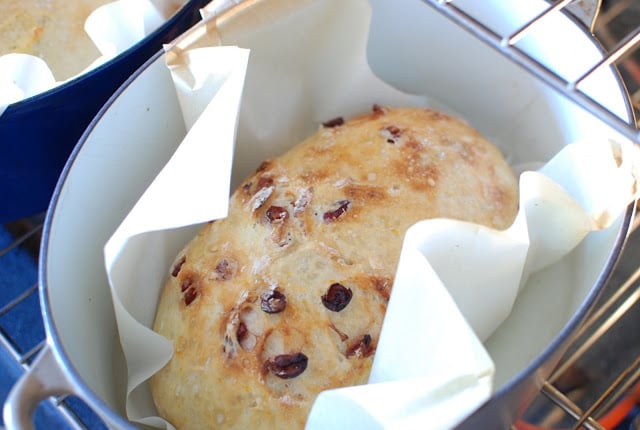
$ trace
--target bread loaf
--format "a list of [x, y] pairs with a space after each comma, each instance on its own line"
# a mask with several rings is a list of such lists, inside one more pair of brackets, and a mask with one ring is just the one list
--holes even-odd
[[0, 55], [12, 53], [21, 53], [33, 55], [41, 58], [48, 64], [57, 80], [64, 80], [79, 73], [99, 57], [100, 53], [84, 30], [85, 21], [92, 11], [113, 0], [73, 0], [69, 1], [57, 0], [0, 0]]
[[442, 217], [466, 220], [502, 230], [510, 225], [517, 212], [517, 181], [500, 152], [474, 129], [457, 119], [433, 110], [412, 108], [394, 109], [375, 106], [371, 112], [345, 122], [340, 118], [325, 123], [313, 136], [281, 156], [265, 161], [232, 195], [228, 218], [210, 223], [176, 256], [160, 299], [153, 329], [172, 341], [176, 352], [168, 364], [151, 379], [151, 388], [159, 413], [180, 429], [273, 429], [302, 428], [317, 393], [329, 388], [366, 383], [391, 290], [404, 233], [413, 223], [427, 218]]

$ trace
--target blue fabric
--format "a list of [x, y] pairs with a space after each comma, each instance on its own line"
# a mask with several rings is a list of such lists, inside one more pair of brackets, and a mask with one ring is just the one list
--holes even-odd
[[[37, 345], [45, 337], [41, 316], [37, 291], [34, 287], [37, 282], [37, 260], [21, 247], [16, 247], [0, 257], [0, 308], [4, 308], [26, 291], [32, 289], [29, 296], [5, 314], [0, 316], [0, 326], [4, 335], [16, 341], [16, 348], [23, 353], [27, 352]], [[4, 228], [0, 228], [0, 249], [4, 249], [14, 241], [13, 237]]]
[[[35, 287], [37, 282], [37, 262], [35, 258], [22, 248], [16, 247], [0, 256], [0, 309], [3, 309], [27, 291], [28, 296], [0, 316], [0, 327], [1, 335], [8, 338], [14, 343], [13, 347], [22, 354], [31, 350], [44, 340], [45, 334], [40, 309], [38, 291]], [[11, 388], [24, 371], [5, 348], [0, 347], [0, 403], [4, 403]], [[34, 422], [37, 429], [72, 429], [62, 416], [59, 410], [50, 402], [42, 402], [35, 411]], [[91, 430], [107, 428], [83, 402], [75, 398], [67, 398], [64, 402], [86, 427]], [[6, 229], [0, 225], [0, 253], [15, 240]]]

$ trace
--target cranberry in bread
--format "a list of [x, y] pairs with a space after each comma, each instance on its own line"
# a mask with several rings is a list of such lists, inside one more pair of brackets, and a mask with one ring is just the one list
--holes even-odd
[[265, 161], [232, 195], [228, 218], [210, 223], [176, 256], [161, 296], [153, 329], [172, 341], [176, 352], [168, 364], [151, 379], [151, 388], [159, 413], [179, 429], [271, 429], [302, 428], [314, 399], [324, 389], [366, 383], [391, 290], [405, 230], [413, 224], [427, 218], [442, 217], [465, 220], [500, 229], [508, 228], [516, 216], [518, 202], [517, 181], [498, 149], [463, 121], [433, 110], [412, 108], [393, 109], [374, 106], [373, 112], [345, 121], [340, 118], [326, 122], [313, 136], [281, 156]]

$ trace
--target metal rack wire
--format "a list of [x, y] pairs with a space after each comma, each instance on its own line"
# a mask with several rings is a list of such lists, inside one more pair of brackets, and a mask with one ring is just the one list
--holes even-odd
[[[640, 339], [636, 327], [640, 317], [640, 269], [637, 258], [640, 247], [640, 223], [636, 218], [629, 240], [629, 246], [604, 295], [596, 306], [596, 310], [574, 335], [572, 346], [552, 374], [541, 387], [541, 396], [511, 429], [532, 430], [536, 428], [565, 428], [597, 430], [620, 428], [629, 428], [625, 420], [635, 419], [640, 422], [637, 409], [640, 402]], [[590, 381], [584, 370], [594, 366], [594, 360], [600, 360], [607, 367], [605, 375], [600, 375], [599, 381]], [[615, 363], [602, 356], [604, 348], [614, 348]], [[536, 427], [528, 424], [532, 422], [538, 423]], [[630, 416], [635, 408], [635, 417]]]
[[[455, 23], [530, 72], [544, 83], [580, 106], [632, 141], [640, 144], [639, 123], [620, 118], [588, 95], [581, 88], [583, 83], [604, 68], [617, 67], [629, 90], [636, 119], [640, 110], [640, 61], [638, 57], [640, 42], [640, 4], [637, 0], [599, 1], [561, 0], [550, 2], [547, 8], [508, 34], [501, 34], [475, 18], [457, 0], [423, 0], [429, 5]], [[608, 288], [609, 294], [596, 307], [596, 311], [574, 336], [572, 347], [546, 382], [541, 386], [541, 396], [529, 409], [521, 420], [513, 424], [512, 430], [525, 430], [548, 428], [565, 428], [597, 430], [611, 429], [629, 417], [619, 416], [623, 405], [627, 416], [640, 402], [640, 351], [628, 350], [629, 354], [618, 354], [617, 365], [623, 367], [611, 371], [602, 387], [586, 384], [585, 375], [580, 372], [580, 363], [591, 359], [604, 339], [620, 332], [620, 323], [625, 317], [640, 322], [640, 268], [634, 257], [640, 254], [627, 250], [626, 257], [631, 260], [621, 279], [614, 276]], [[518, 44], [524, 37], [538, 29], [541, 21], [562, 10], [579, 19], [601, 44], [604, 51], [603, 58], [575, 79], [566, 79], [521, 49]], [[590, 398], [586, 402], [574, 393], [586, 385], [590, 385]], [[631, 27], [614, 25], [614, 21], [622, 17], [634, 20]], [[636, 241], [640, 240], [637, 221], [630, 236]], [[620, 34], [619, 28], [626, 30]]]
[[[575, 335], [571, 347], [554, 372], [541, 388], [541, 395], [511, 428], [515, 430], [527, 430], [545, 428], [561, 428], [612, 429], [612, 414], [629, 395], [640, 391], [640, 344], [630, 348], [618, 346], [640, 339], [628, 337], [637, 330], [625, 330], [623, 326], [640, 322], [640, 264], [635, 258], [640, 256], [640, 223], [636, 221], [621, 261], [594, 313]], [[561, 0], [551, 3], [548, 9], [510, 34], [501, 35], [466, 13], [456, 0], [423, 0], [429, 5], [528, 70], [544, 82], [578, 104], [633, 141], [640, 143], [638, 124], [622, 120], [581, 91], [581, 84], [602, 67], [617, 66], [629, 88], [636, 112], [640, 112], [640, 61], [637, 60], [640, 42], [640, 6], [636, 29], [629, 34], [615, 34], [613, 23], [636, 5], [640, 4], [640, 0], [622, 0], [596, 3], [603, 8], [586, 15], [595, 18], [593, 22], [583, 21], [600, 41], [607, 52], [603, 59], [575, 80], [567, 81], [518, 48], [518, 41], [536, 28], [539, 21], [560, 10], [575, 7], [581, 0]], [[14, 297], [0, 308], [0, 349], [9, 355], [20, 372], [30, 367], [32, 359], [44, 344], [44, 332], [40, 332], [38, 341], [25, 347], [22, 341], [3, 327], [1, 318], [12, 313], [26, 318], [22, 305], [37, 298], [37, 285], [30, 283], [16, 287]], [[53, 408], [61, 424], [71, 429], [93, 429], [104, 427], [77, 399], [57, 398], [40, 407]], [[0, 250], [0, 267], [9, 254], [23, 248], [36, 260], [42, 219], [25, 221], [26, 228], [17, 233], [13, 241]], [[584, 370], [594, 357], [601, 357], [610, 345], [612, 336], [618, 341], [616, 364], [605, 359], [606, 376], [593, 383]], [[38, 307], [27, 312], [40, 312]], [[640, 395], [631, 401], [640, 402]], [[627, 354], [619, 354], [623, 348]]]
[[[514, 31], [508, 34], [501, 34], [495, 29], [478, 20], [463, 7], [459, 5], [460, 1], [450, 0], [423, 0], [429, 5], [455, 23], [495, 49], [508, 58], [526, 69], [540, 80], [579, 105], [631, 140], [640, 143], [640, 130], [635, 122], [629, 122], [619, 117], [584, 92], [581, 88], [582, 84], [602, 69], [618, 65], [631, 54], [636, 46], [640, 44], [640, 27], [626, 34], [616, 42], [614, 46], [607, 47], [606, 52], [602, 59], [575, 79], [567, 79], [529, 54], [519, 46], [519, 42], [529, 34], [536, 31], [540, 23], [552, 15], [573, 5], [577, 5], [580, 0], [561, 0], [554, 2], [537, 16], [533, 17]], [[592, 16], [593, 22], [584, 23], [591, 30], [595, 30], [599, 18], [596, 7]], [[621, 4], [618, 8], [618, 15], [627, 9]]]
[[[636, 35], [640, 28], [640, 7], [636, 0], [618, 0], [605, 3], [606, 7], [601, 11], [597, 17], [593, 30], [595, 36], [604, 46], [609, 48], [614, 47], [625, 34], [619, 30], [627, 27], [631, 24], [636, 26]], [[640, 124], [640, 95], [640, 45], [634, 48], [630, 48], [622, 59], [619, 63], [619, 68], [625, 81], [629, 84], [629, 88], [631, 100], [636, 112], [637, 124]], [[632, 10], [632, 14], [628, 13]]]

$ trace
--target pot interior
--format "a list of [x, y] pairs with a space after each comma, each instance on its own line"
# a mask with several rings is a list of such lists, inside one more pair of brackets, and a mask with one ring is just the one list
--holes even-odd
[[[90, 126], [65, 169], [48, 214], [41, 273], [43, 306], [49, 336], [55, 343], [62, 363], [74, 378], [87, 401], [97, 407], [106, 406], [124, 415], [125, 375], [102, 253], [105, 243], [186, 134], [172, 81], [160, 52], [126, 83]], [[371, 0], [372, 18], [366, 53], [372, 69], [380, 78], [406, 92], [431, 95], [471, 123], [504, 150], [512, 164], [534, 160], [544, 162], [570, 141], [612, 133], [606, 126], [581, 109], [537, 82], [532, 76], [433, 11], [419, 0], [405, 0], [400, 8], [395, 0]], [[588, 236], [570, 255], [532, 277], [518, 299], [512, 315], [485, 344], [496, 363], [498, 388], [520, 374], [558, 335], [579, 310], [609, 269], [628, 220], [622, 216], [611, 228]], [[589, 41], [587, 34], [568, 18], [559, 15], [547, 30], [566, 35], [564, 42], [548, 45], [536, 38], [526, 41], [525, 46], [566, 73], [601, 56], [597, 47]], [[622, 116], [627, 116], [627, 99], [614, 71], [601, 74], [590, 89], [606, 107]], [[498, 0], [475, 3], [476, 14], [509, 29], [529, 13], [520, 2], [507, 10]], [[230, 30], [223, 43], [252, 48], [251, 58], [279, 58], [287, 48], [273, 45], [245, 46], [243, 36]], [[254, 157], [257, 166], [265, 154], [251, 152], [250, 141], [239, 134], [236, 155]], [[287, 27], [275, 25], [262, 28], [265, 33], [297, 30], [290, 21]], [[260, 85], [249, 74], [246, 86], [248, 92]], [[243, 107], [240, 122], [251, 120]], [[544, 2], [530, 1], [539, 8]]]

